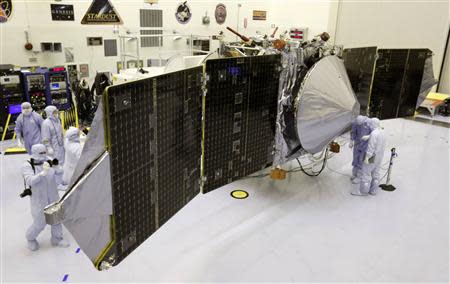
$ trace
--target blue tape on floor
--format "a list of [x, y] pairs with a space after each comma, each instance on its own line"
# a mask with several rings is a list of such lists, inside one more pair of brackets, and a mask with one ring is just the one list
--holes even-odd
[[81, 249], [79, 247], [76, 251], [76, 253], [79, 253]]
[[65, 276], [64, 274], [64, 277], [62, 281], [62, 282], [66, 282], [69, 276], [67, 273]]

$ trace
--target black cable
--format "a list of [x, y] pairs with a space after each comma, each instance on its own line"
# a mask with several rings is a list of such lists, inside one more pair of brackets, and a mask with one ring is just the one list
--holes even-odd
[[[289, 173], [304, 172], [306, 175], [311, 176], [317, 176], [321, 174], [321, 173], [324, 169], [325, 168], [327, 159], [329, 158], [328, 153], [329, 149], [327, 147], [324, 157], [324, 161], [321, 170], [318, 172], [317, 173], [313, 172], [313, 175], [310, 174], [306, 172], [304, 167], [303, 166], [300, 162], [298, 158], [297, 157], [298, 164], [299, 162], [300, 167], [298, 167], [284, 172]], [[251, 175], [243, 178], [241, 179], [259, 178], [263, 178], [270, 175], [270, 173], [264, 173], [266, 174], [254, 175], [253, 176]]]
[[389, 169], [388, 169], [380, 180], [380, 182], [388, 175]]
[[325, 154], [323, 163], [321, 168], [319, 172], [313, 172], [312, 170], [312, 174], [309, 173], [305, 171], [302, 164], [301, 163], [299, 158], [296, 159], [299, 164], [300, 168], [301, 171], [308, 176], [313, 177], [319, 176], [322, 172], [324, 169], [326, 165], [326, 163], [328, 159], [328, 154], [329, 148], [327, 148]]
[[[266, 174], [255, 175], [251, 175], [243, 178], [243, 179], [256, 178], [263, 178], [270, 175], [270, 173], [266, 173]], [[300, 167], [295, 168], [290, 170], [284, 171], [287, 173], [293, 173], [302, 171]]]

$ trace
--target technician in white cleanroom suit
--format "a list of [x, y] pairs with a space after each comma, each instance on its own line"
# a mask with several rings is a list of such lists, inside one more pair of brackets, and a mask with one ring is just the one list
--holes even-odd
[[[31, 188], [30, 204], [31, 206], [31, 214], [33, 219], [33, 223], [26, 232], [26, 236], [28, 248], [32, 251], [35, 251], [39, 249], [39, 244], [36, 239], [38, 236], [44, 229], [46, 225], [44, 213], [44, 208], [48, 205], [59, 200], [56, 181], [56, 175], [62, 174], [62, 170], [59, 166], [51, 167], [47, 160], [47, 154], [45, 145], [40, 144], [32, 145], [32, 158], [23, 165], [22, 170], [23, 177], [27, 186]], [[51, 243], [53, 246], [66, 247], [70, 246], [67, 242], [63, 240], [62, 229], [62, 224], [51, 225]]]
[[22, 112], [16, 120], [15, 132], [17, 136], [18, 145], [20, 148], [24, 147], [30, 155], [31, 153], [31, 148], [33, 145], [41, 143], [41, 126], [44, 120], [41, 115], [33, 111], [30, 103], [24, 101], [21, 105]]
[[380, 168], [383, 160], [385, 149], [385, 137], [383, 131], [380, 126], [380, 121], [376, 118], [372, 118], [370, 122], [370, 127], [372, 131], [369, 137], [364, 137], [363, 139], [368, 139], [368, 143], [367, 150], [365, 154], [364, 162], [361, 171], [361, 180], [359, 188], [351, 194], [355, 195], [365, 195], [369, 194], [374, 195], [378, 192], [378, 189], [381, 177]]
[[65, 162], [63, 167], [64, 171], [62, 180], [65, 185], [69, 183], [82, 152], [83, 147], [80, 141], [80, 133], [79, 129], [74, 127], [70, 127], [66, 132], [65, 147]]
[[365, 153], [367, 149], [368, 141], [362, 139], [371, 133], [371, 130], [369, 126], [370, 122], [370, 118], [363, 116], [359, 115], [355, 121], [352, 125], [351, 134], [351, 141], [349, 145], [350, 148], [353, 148], [353, 154], [352, 167], [353, 165], [351, 181], [356, 184], [359, 184], [360, 180], [360, 170], [362, 169]]
[[42, 143], [47, 147], [47, 151], [50, 156], [57, 159], [60, 165], [64, 164], [65, 153], [64, 146], [63, 129], [59, 117], [59, 113], [58, 109], [54, 106], [46, 106], [45, 110], [47, 117], [44, 121], [42, 125], [41, 133], [42, 137]]

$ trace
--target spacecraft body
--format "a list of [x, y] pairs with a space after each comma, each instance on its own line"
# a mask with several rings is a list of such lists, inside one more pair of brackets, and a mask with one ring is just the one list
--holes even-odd
[[106, 91], [96, 114], [82, 154], [66, 193], [60, 201], [45, 208], [47, 224], [63, 223], [74, 237], [83, 251], [100, 271], [118, 264], [200, 192], [206, 193], [272, 165], [279, 165], [302, 154], [320, 152], [336, 137], [348, 129], [360, 109], [350, 85], [342, 60], [333, 55], [311, 53], [314, 59], [298, 50], [271, 55], [215, 59], [207, 60], [205, 65], [109, 87]]
[[356, 99], [342, 60], [336, 55], [341, 52], [337, 47], [322, 43], [312, 42], [299, 49], [286, 50], [282, 52], [282, 71], [280, 76], [278, 110], [276, 124], [276, 145], [274, 157], [274, 165], [281, 165], [304, 154], [315, 154], [321, 151], [335, 138], [347, 130], [351, 122], [359, 113], [359, 104]]

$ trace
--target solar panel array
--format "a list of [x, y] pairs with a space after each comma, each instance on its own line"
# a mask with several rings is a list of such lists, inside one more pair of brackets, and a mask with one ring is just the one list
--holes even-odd
[[[111, 244], [96, 263], [113, 258], [115, 266], [127, 256], [201, 191], [201, 180], [205, 181], [203, 185], [203, 192], [208, 192], [230, 182], [265, 168], [272, 163], [277, 106], [280, 57], [275, 55], [257, 57], [221, 59], [207, 61], [205, 75], [202, 66], [110, 87], [105, 94], [105, 115], [106, 143], [111, 159], [112, 193], [113, 207]], [[203, 176], [201, 170], [201, 158], [203, 158]], [[203, 78], [208, 78], [205, 87]]]
[[274, 141], [279, 79], [279, 70], [280, 58], [278, 54], [269, 56], [249, 57], [208, 60], [206, 64], [206, 73], [208, 77], [205, 104], [203, 172], [203, 193], [209, 192], [226, 184], [263, 169], [272, 163], [273, 159]]
[[201, 120], [202, 68], [200, 67], [111, 87], [105, 96], [106, 104], [105, 120], [107, 132], [107, 144], [111, 158], [113, 208], [113, 233], [114, 245], [106, 256], [114, 254], [116, 258], [116, 264], [122, 260], [179, 210], [199, 192], [200, 159], [201, 151]]
[[356, 48], [344, 49], [343, 58], [347, 72], [353, 89], [360, 105], [360, 112], [362, 115], [366, 115], [368, 111], [369, 99], [371, 92], [372, 80], [374, 72], [375, 64], [377, 57], [377, 47], [365, 47], [361, 48]]
[[411, 116], [414, 114], [424, 72], [425, 61], [431, 51], [427, 49], [379, 49], [376, 64], [369, 107], [371, 116], [383, 119]]

